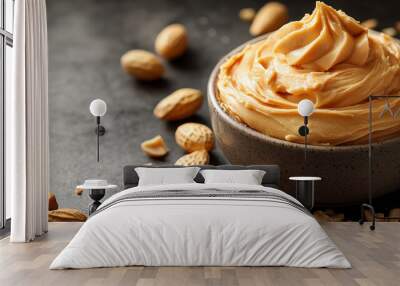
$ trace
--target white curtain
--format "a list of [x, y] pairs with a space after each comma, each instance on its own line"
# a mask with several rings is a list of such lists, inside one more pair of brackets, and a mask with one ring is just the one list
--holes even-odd
[[11, 231], [10, 242], [28, 242], [47, 231], [48, 226], [47, 211], [47, 196], [49, 185], [49, 150], [48, 127], [48, 61], [47, 38], [46, 5], [45, 0], [16, 0], [15, 4], [14, 49], [13, 93], [6, 100], [6, 185], [11, 191]]

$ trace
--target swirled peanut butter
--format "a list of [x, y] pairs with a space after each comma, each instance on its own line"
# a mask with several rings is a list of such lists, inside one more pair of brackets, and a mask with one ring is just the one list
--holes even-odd
[[[271, 34], [265, 39], [249, 45], [231, 57], [221, 66], [217, 82], [217, 98], [222, 108], [235, 119], [264, 134], [277, 138], [293, 142], [303, 142], [304, 138], [298, 135], [298, 129], [303, 123], [303, 118], [297, 113], [297, 105], [300, 100], [307, 98], [314, 102], [315, 110], [309, 121], [310, 134], [309, 142], [314, 145], [341, 145], [362, 144], [368, 142], [368, 116], [369, 108], [368, 99], [370, 95], [400, 95], [400, 45], [398, 41], [386, 35], [368, 30], [351, 17], [321, 2], [317, 2], [316, 7], [311, 15], [305, 15], [300, 21], [290, 22]], [[378, 141], [400, 136], [400, 99], [390, 98], [373, 101], [373, 140]]]

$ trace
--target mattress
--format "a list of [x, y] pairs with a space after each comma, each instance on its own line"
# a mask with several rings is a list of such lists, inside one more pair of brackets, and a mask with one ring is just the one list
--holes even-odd
[[313, 217], [296, 199], [277, 189], [262, 186], [230, 184], [206, 184], [192, 183], [187, 184], [144, 186], [131, 188], [118, 193], [106, 200], [81, 228], [72, 240], [50, 265], [50, 269], [112, 267], [140, 265], [149, 266], [277, 266], [351, 268], [350, 263]]

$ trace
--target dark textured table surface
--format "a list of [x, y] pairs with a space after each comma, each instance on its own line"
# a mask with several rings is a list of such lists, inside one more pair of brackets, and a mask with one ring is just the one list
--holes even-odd
[[[221, 57], [232, 49], [251, 38], [248, 32], [249, 25], [238, 18], [238, 10], [247, 7], [260, 8], [266, 1], [173, 1], [149, 0], [141, 1], [119, 0], [48, 0], [49, 73], [51, 191], [56, 194], [60, 207], [73, 207], [85, 210], [89, 201], [86, 194], [79, 198], [73, 194], [74, 187], [89, 178], [102, 178], [121, 186], [123, 166], [128, 164], [155, 163], [173, 163], [185, 153], [175, 144], [174, 131], [181, 122], [172, 124], [160, 121], [153, 116], [152, 111], [158, 101], [178, 88], [187, 87], [198, 88], [206, 95], [206, 86], [210, 72]], [[139, 82], [126, 75], [121, 69], [119, 61], [122, 54], [131, 49], [144, 49], [153, 51], [155, 37], [164, 26], [176, 22], [184, 23], [189, 32], [189, 50], [181, 59], [165, 64], [167, 71], [164, 79], [154, 82]], [[374, 18], [379, 20], [379, 29], [391, 26], [400, 19], [400, 1], [344, 1], [325, 1], [359, 20]], [[95, 120], [89, 112], [89, 104], [95, 97], [107, 101], [108, 110], [102, 122], [108, 131], [101, 139], [101, 163], [96, 162]], [[151, 160], [140, 151], [140, 142], [159, 134], [165, 138], [171, 153], [163, 160]], [[300, 19], [305, 13], [313, 12], [314, 1], [281, 1], [289, 6], [290, 20]], [[189, 120], [210, 125], [206, 103], [199, 113]], [[217, 149], [212, 152], [211, 164], [225, 163], [224, 159]]]

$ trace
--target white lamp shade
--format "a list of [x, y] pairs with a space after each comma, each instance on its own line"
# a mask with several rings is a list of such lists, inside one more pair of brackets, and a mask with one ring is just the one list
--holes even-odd
[[97, 117], [98, 116], [104, 116], [107, 110], [107, 106], [106, 104], [103, 100], [99, 99], [94, 99], [90, 104], [90, 111], [92, 115]]
[[314, 105], [312, 101], [308, 99], [302, 99], [298, 104], [298, 113], [302, 116], [304, 117], [309, 116], [313, 113], [314, 109]]

